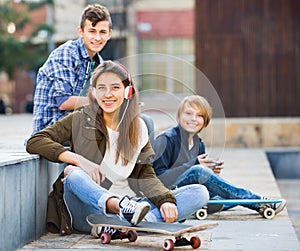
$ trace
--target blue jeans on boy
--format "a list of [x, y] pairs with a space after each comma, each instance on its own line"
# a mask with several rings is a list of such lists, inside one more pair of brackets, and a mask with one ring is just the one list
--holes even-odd
[[[86, 217], [90, 214], [106, 214], [106, 202], [108, 198], [116, 196], [94, 182], [82, 169], [78, 168], [70, 171], [68, 175], [64, 180], [64, 199], [71, 215], [72, 221], [72, 225], [77, 231], [90, 232], [91, 228], [86, 221]], [[177, 221], [183, 220], [191, 216], [196, 211], [206, 205], [209, 197], [206, 187], [198, 184], [194, 184], [192, 185], [186, 186], [173, 190], [177, 203], [178, 217]], [[159, 209], [146, 198], [135, 198], [139, 201], [143, 200], [149, 202], [151, 206], [151, 208], [145, 218], [147, 221], [154, 222], [163, 222]], [[116, 217], [120, 217], [117, 214]]]
[[[261, 196], [257, 195], [246, 189], [236, 187], [231, 184], [218, 175], [214, 173], [211, 169], [205, 166], [199, 165], [194, 165], [187, 170], [178, 177], [174, 185], [177, 187], [185, 186], [191, 184], [201, 184], [205, 186], [210, 193], [210, 197], [214, 196], [218, 199], [261, 199]], [[246, 208], [252, 209], [257, 211], [259, 206], [258, 204], [251, 204], [249, 205], [245, 205]], [[223, 207], [225, 210], [230, 208], [234, 206]]]

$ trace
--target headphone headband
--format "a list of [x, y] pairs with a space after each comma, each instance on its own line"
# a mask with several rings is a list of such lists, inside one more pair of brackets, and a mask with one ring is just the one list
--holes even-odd
[[127, 79], [128, 85], [132, 85], [132, 79], [130, 74], [127, 68], [122, 64], [118, 62], [116, 63], [120, 65], [118, 66], [121, 66], [125, 71], [127, 75]]

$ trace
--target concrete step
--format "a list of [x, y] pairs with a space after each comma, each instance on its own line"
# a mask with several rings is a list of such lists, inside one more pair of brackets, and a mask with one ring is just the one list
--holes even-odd
[[[238, 205], [238, 207], [209, 216], [204, 222], [218, 222], [218, 227], [197, 233], [202, 239], [203, 243], [200, 249], [209, 250], [300, 250], [300, 245], [292, 223], [286, 209], [274, 218], [270, 220], [264, 219], [256, 212]], [[282, 196], [277, 183], [272, 172], [263, 149], [243, 149], [229, 148], [223, 150], [222, 157], [225, 162], [225, 168], [222, 174], [224, 178], [237, 186], [247, 188], [258, 194], [274, 198], [281, 198]], [[63, 237], [51, 234], [47, 234], [41, 238], [23, 247], [21, 250], [30, 250], [37, 249], [41, 250], [62, 249], [80, 250], [91, 249], [120, 249], [124, 250], [129, 249], [147, 250], [155, 248], [159, 249], [165, 236], [141, 236], [136, 243], [128, 243], [128, 241], [114, 241], [110, 246], [99, 244], [99, 240], [95, 239], [88, 235], [74, 235]], [[199, 220], [192, 218], [187, 221], [188, 224], [199, 224]]]

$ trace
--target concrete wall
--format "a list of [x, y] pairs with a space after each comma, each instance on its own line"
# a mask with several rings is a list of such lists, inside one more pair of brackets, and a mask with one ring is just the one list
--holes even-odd
[[1, 250], [15, 250], [29, 242], [41, 236], [46, 231], [45, 226], [45, 222], [47, 202], [47, 197], [53, 182], [55, 181], [63, 166], [59, 164], [49, 162], [44, 159], [40, 159], [35, 154], [28, 157], [18, 159], [9, 163], [5, 162], [0, 163], [0, 220], [0, 242]]
[[240, 118], [212, 119], [211, 125], [200, 133], [201, 137], [207, 142], [210, 142], [205, 138], [209, 139], [213, 138], [213, 146], [238, 147], [260, 147], [264, 148], [275, 147], [300, 147], [300, 118], [286, 118], [278, 117], [276, 118]]
[[[205, 142], [208, 147], [232, 147], [259, 148], [282, 147], [300, 147], [300, 117], [243, 117], [237, 118], [227, 117], [225, 112], [221, 112], [219, 117], [216, 116], [216, 111], [222, 111], [222, 105], [215, 95], [215, 99], [209, 101], [213, 108], [213, 116], [208, 127], [204, 129], [200, 132], [200, 136]], [[171, 93], [162, 93], [156, 90], [148, 90], [150, 91], [140, 93], [140, 99], [144, 104], [142, 111], [153, 118], [155, 127], [155, 137], [166, 129], [177, 124], [176, 117], [176, 112], [180, 102], [185, 95], [179, 94], [175, 95]]]

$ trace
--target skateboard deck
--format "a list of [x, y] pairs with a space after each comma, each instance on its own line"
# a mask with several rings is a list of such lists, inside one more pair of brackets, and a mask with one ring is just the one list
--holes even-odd
[[[217, 200], [209, 200], [207, 204], [208, 205], [217, 205], [219, 204], [232, 206], [233, 205], [243, 205], [256, 204], [260, 204], [261, 206], [260, 214], [265, 218], [267, 219], [271, 219], [275, 216], [275, 212], [274, 209], [264, 205], [275, 203], [279, 203], [283, 201], [282, 199], [275, 199], [271, 200], [261, 199], [219, 199], [221, 200], [215, 199]], [[196, 218], [200, 220], [206, 219], [207, 215], [206, 209], [199, 209], [196, 213]]]
[[[200, 247], [201, 243], [200, 237], [194, 236], [188, 241], [183, 235], [183, 234], [195, 232], [215, 227], [219, 224], [215, 222], [195, 225], [197, 226], [178, 223], [169, 223], [151, 222], [147, 222], [141, 221], [137, 226], [133, 226], [125, 220], [120, 219], [115, 217], [111, 217], [104, 215], [93, 214], [86, 217], [86, 219], [89, 225], [93, 226], [102, 227], [110, 227], [121, 231], [121, 237], [116, 239], [123, 239], [128, 238], [130, 242], [134, 242], [137, 238], [137, 232], [142, 232], [158, 234], [165, 235], [175, 236], [175, 242], [170, 239], [164, 239], [164, 250], [172, 250], [176, 246], [185, 246], [190, 245], [194, 248]], [[100, 239], [103, 244], [109, 244], [112, 237], [105, 233], [100, 233]]]

